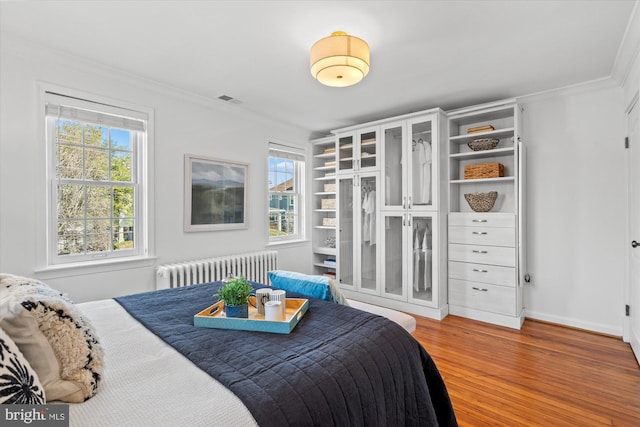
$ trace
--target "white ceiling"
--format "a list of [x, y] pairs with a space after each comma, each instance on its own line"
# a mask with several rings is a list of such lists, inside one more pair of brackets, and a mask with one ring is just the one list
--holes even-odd
[[[452, 108], [538, 92], [609, 76], [636, 0], [502, 1], [477, 0], [471, 1], [56, 1], [0, 2], [1, 34], [15, 36], [72, 54], [213, 100], [224, 93], [241, 101], [235, 108], [242, 108], [319, 133], [344, 126], [433, 107]], [[309, 47], [317, 40], [339, 29], [367, 40], [371, 48], [371, 72], [360, 84], [346, 88], [328, 88], [315, 81], [309, 73]]]

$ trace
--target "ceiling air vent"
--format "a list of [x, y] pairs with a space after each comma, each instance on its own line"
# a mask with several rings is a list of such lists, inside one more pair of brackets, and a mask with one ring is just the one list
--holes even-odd
[[223, 94], [219, 96], [218, 95], [218, 99], [222, 100], [222, 101], [238, 104], [240, 103], [240, 101], [230, 96]]

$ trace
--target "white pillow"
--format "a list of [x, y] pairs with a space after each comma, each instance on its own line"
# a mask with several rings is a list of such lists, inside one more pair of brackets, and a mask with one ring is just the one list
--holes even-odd
[[103, 352], [92, 326], [88, 321], [68, 298], [59, 292], [36, 280], [7, 274], [0, 274], [0, 325], [16, 344], [37, 374], [43, 386], [48, 401], [56, 400], [77, 403], [85, 401], [95, 394], [102, 374]]
[[4, 330], [0, 329], [0, 404], [38, 405], [46, 403], [44, 389], [36, 373], [31, 367], [18, 348]]
[[337, 282], [333, 279], [329, 279], [328, 283], [329, 283], [331, 293], [335, 302], [339, 304], [348, 306], [350, 305], [349, 303], [342, 293], [340, 288]]

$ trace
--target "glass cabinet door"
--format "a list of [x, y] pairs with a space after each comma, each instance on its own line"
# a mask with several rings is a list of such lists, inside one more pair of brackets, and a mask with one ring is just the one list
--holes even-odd
[[357, 161], [357, 170], [365, 170], [375, 168], [377, 164], [377, 130], [373, 129], [365, 130], [358, 132], [359, 148], [359, 158]]
[[406, 213], [389, 213], [385, 212], [382, 226], [384, 251], [384, 276], [383, 280], [384, 287], [382, 292], [385, 297], [400, 299], [406, 298], [403, 285], [405, 281], [406, 271], [404, 268], [405, 263], [404, 259], [405, 255], [404, 249], [405, 245]]
[[378, 251], [377, 220], [377, 203], [376, 199], [377, 189], [377, 177], [372, 175], [365, 176], [357, 175], [356, 189], [359, 190], [359, 196], [360, 206], [358, 206], [360, 219], [359, 224], [361, 231], [359, 254], [360, 276], [360, 290], [372, 291], [377, 293], [378, 287], [377, 273], [378, 267], [378, 259], [377, 255]]
[[414, 215], [410, 213], [392, 212], [383, 212], [383, 219], [384, 271], [383, 278], [384, 287], [382, 293], [384, 297], [397, 299], [425, 305], [433, 306], [437, 296], [436, 269], [436, 255], [433, 250], [435, 219], [431, 214], [421, 215]]
[[404, 152], [403, 127], [403, 123], [397, 123], [382, 127], [381, 131], [382, 137], [382, 150], [384, 150], [383, 186], [384, 190], [384, 196], [382, 200], [383, 208], [404, 208], [403, 203], [406, 200], [404, 192], [405, 185], [403, 176], [404, 176], [403, 160], [405, 156]]
[[354, 286], [354, 249], [353, 245], [354, 239], [354, 225], [353, 221], [354, 215], [353, 197], [354, 191], [354, 177], [345, 177], [339, 179], [339, 216], [338, 249], [339, 253], [338, 278], [340, 285], [350, 286]]
[[338, 146], [338, 151], [337, 149], [338, 157], [338, 171], [349, 171], [354, 170], [355, 158], [353, 153], [356, 153], [354, 145], [354, 138], [353, 134], [349, 134], [345, 135], [340, 135], [337, 142]]
[[409, 171], [408, 182], [409, 190], [408, 194], [409, 198], [408, 202], [409, 207], [428, 206], [432, 206], [435, 199], [434, 188], [435, 190], [435, 177], [434, 165], [437, 160], [437, 148], [436, 141], [432, 138], [433, 134], [433, 120], [431, 115], [428, 119], [423, 119], [416, 121], [410, 123], [411, 146], [409, 156], [410, 158], [408, 170]]
[[430, 303], [434, 301], [434, 255], [433, 251], [434, 231], [434, 221], [432, 217], [428, 216], [411, 216], [410, 223], [411, 240], [410, 253], [411, 260], [409, 269], [411, 272], [409, 279], [410, 299], [412, 299]]

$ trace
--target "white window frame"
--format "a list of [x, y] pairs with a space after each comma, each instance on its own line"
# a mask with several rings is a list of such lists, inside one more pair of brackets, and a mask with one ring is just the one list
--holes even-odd
[[[306, 158], [304, 150], [301, 148], [285, 144], [274, 142], [269, 142], [267, 156], [267, 204], [267, 231], [269, 244], [288, 243], [301, 241], [305, 240], [306, 233], [305, 220], [305, 209], [306, 205], [305, 194], [305, 176]], [[294, 160], [294, 192], [286, 194], [293, 194], [296, 200], [295, 205], [295, 216], [297, 217], [295, 233], [282, 236], [270, 236], [270, 206], [269, 202], [271, 194], [279, 194], [280, 192], [271, 191], [269, 180], [270, 171], [269, 164], [272, 157], [282, 158]]]
[[[153, 245], [154, 239], [150, 232], [153, 228], [152, 196], [153, 192], [153, 152], [152, 148], [153, 134], [153, 109], [130, 104], [91, 94], [47, 84], [39, 84], [39, 106], [43, 124], [41, 137], [44, 143], [45, 180], [43, 210], [45, 217], [40, 232], [44, 237], [44, 244], [39, 246], [39, 266], [35, 272], [43, 272], [80, 267], [106, 267], [95, 271], [105, 271], [113, 268], [113, 263], [144, 261], [142, 265], [147, 265], [154, 256]], [[132, 164], [132, 181], [123, 186], [135, 186], [134, 215], [136, 222], [134, 229], [134, 249], [92, 253], [88, 254], [58, 255], [57, 216], [57, 192], [55, 124], [55, 117], [51, 117], [51, 109], [47, 115], [47, 103], [67, 106], [88, 111], [92, 114], [115, 116], [144, 123], [145, 130], [136, 134], [134, 149], [136, 160]]]

